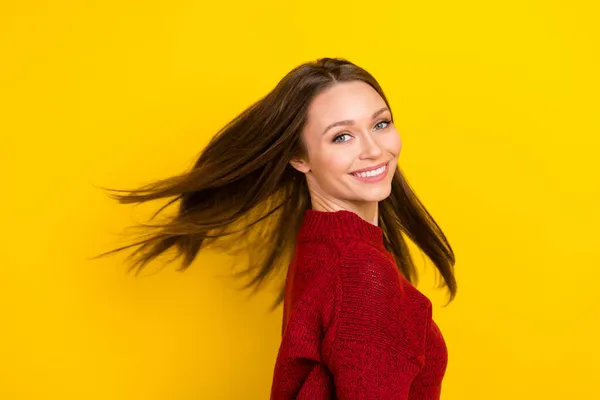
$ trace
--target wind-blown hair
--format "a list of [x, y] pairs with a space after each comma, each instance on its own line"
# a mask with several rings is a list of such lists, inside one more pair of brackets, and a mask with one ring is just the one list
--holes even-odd
[[[244, 252], [250, 257], [248, 267], [237, 275], [252, 276], [243, 289], [254, 287], [254, 292], [273, 277], [285, 271], [294, 252], [295, 242], [305, 211], [312, 206], [305, 175], [290, 166], [290, 159], [307, 154], [301, 137], [310, 103], [320, 92], [338, 82], [363, 81], [375, 89], [391, 109], [383, 90], [372, 75], [358, 66], [344, 59], [324, 58], [295, 67], [264, 97], [250, 106], [220, 130], [203, 150], [192, 168], [184, 173], [148, 184], [133, 190], [108, 189], [111, 197], [122, 203], [142, 203], [160, 199], [170, 199], [150, 220], [174, 203], [178, 210], [163, 223], [139, 225], [148, 232], [137, 241], [96, 256], [101, 257], [133, 247], [131, 270], [139, 271], [151, 261], [169, 250], [175, 250], [175, 259], [182, 257], [181, 270], [185, 270], [192, 264], [200, 250], [212, 244], [231, 253]], [[417, 283], [418, 275], [404, 236], [410, 238], [434, 263], [449, 294], [449, 303], [454, 298], [457, 288], [454, 272], [455, 257], [451, 246], [440, 228], [410, 187], [399, 167], [395, 168], [390, 196], [379, 203], [379, 225], [384, 233], [385, 246], [395, 258], [400, 271], [411, 283]], [[271, 310], [275, 310], [283, 302], [284, 290], [283, 286]]]

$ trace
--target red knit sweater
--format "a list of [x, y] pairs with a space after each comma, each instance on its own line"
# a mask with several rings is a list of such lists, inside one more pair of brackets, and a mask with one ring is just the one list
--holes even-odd
[[348, 211], [328, 212], [307, 210], [297, 240], [295, 254], [287, 273], [283, 318], [282, 339], [275, 366], [270, 400], [323, 400], [328, 399], [351, 400], [431, 400], [440, 398], [441, 386], [447, 363], [447, 350], [441, 333], [432, 319], [431, 302], [401, 275], [392, 256], [384, 247], [382, 229], [364, 220], [356, 214]]

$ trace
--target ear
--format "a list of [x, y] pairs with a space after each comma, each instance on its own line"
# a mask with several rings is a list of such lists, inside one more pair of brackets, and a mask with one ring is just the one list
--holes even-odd
[[310, 171], [310, 168], [307, 162], [302, 158], [298, 157], [293, 157], [289, 162], [291, 166], [300, 172], [305, 173], [305, 174]]

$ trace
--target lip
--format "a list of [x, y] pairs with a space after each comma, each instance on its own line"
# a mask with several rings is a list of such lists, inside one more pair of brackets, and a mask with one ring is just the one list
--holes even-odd
[[375, 170], [389, 164], [389, 161], [374, 166], [365, 168], [363, 169], [352, 171], [351, 170], [350, 174], [360, 173]]
[[[366, 183], [370, 183], [379, 182], [385, 179], [389, 172], [390, 168], [389, 166], [390, 162], [386, 162], [388, 163], [383, 163], [376, 166], [350, 173], [351, 176], [359, 181]], [[371, 176], [363, 177], [355, 175], [355, 173], [370, 171], [376, 169], [380, 168], [385, 167], [384, 172], [379, 175], [375, 176]]]

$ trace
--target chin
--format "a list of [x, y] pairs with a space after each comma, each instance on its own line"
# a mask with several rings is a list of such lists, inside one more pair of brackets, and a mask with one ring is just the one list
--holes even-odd
[[[383, 188], [373, 188], [362, 193], [358, 196], [356, 196], [357, 200], [361, 202], [379, 202], [384, 200], [390, 196], [391, 192], [391, 185], [387, 186], [389, 187]], [[369, 193], [364, 193], [367, 192]]]

